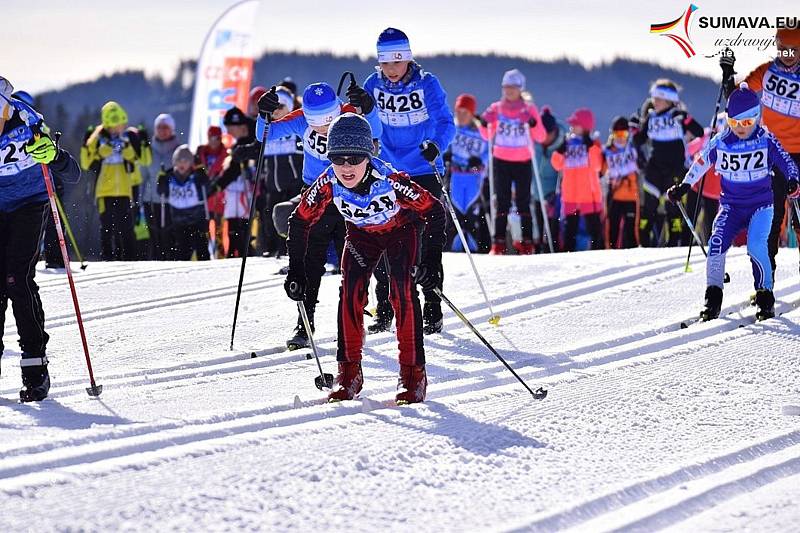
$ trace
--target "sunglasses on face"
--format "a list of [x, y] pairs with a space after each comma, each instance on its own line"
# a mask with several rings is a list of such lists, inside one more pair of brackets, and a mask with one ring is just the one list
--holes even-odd
[[730, 127], [738, 127], [736, 126], [745, 127], [749, 127], [754, 125], [757, 121], [757, 117], [752, 117], [750, 118], [737, 119], [731, 118], [727, 118], [727, 122]]
[[367, 156], [363, 155], [355, 155], [351, 156], [332, 156], [328, 159], [335, 165], [339, 166], [347, 164], [353, 166], [359, 165], [367, 159]]

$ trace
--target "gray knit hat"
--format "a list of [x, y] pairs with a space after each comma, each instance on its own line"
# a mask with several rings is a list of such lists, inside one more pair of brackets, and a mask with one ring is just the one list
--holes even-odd
[[184, 159], [194, 162], [194, 156], [187, 143], [177, 146], [172, 155], [172, 162], [174, 166], [179, 160]]
[[361, 155], [372, 156], [374, 149], [373, 139], [371, 127], [366, 119], [355, 113], [347, 112], [334, 119], [330, 125], [328, 132], [328, 147], [327, 151], [328, 157], [339, 155]]

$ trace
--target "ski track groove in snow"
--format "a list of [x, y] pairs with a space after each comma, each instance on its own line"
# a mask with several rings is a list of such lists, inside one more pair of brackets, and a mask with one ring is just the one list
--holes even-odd
[[[1, 449], [0, 488], [13, 503], [32, 502], [42, 492], [77, 496], [80, 487], [101, 487], [108, 476], [150, 479], [160, 471], [183, 470], [193, 462], [214, 465], [213, 457], [248, 456], [253, 448], [305, 447], [304, 440], [335, 442], [355, 431], [378, 432], [385, 425], [394, 432], [414, 430], [419, 420], [447, 414], [443, 431], [451, 439], [470, 439], [487, 431], [501, 441], [529, 438], [519, 427], [535, 428], [528, 447], [565, 453], [553, 440], [552, 427], [559, 417], [574, 418], [570, 411], [617, 400], [602, 398], [603, 391], [625, 395], [630, 387], [655, 389], [664, 399], [697, 391], [670, 390], [663, 376], [692, 376], [701, 354], [704, 372], [725, 374], [728, 359], [710, 354], [759, 349], [766, 337], [785, 347], [797, 342], [795, 303], [800, 295], [796, 278], [780, 278], [776, 295], [782, 318], [751, 325], [754, 309], [746, 306], [743, 292], [726, 293], [725, 309], [733, 313], [722, 319], [680, 330], [679, 322], [693, 315], [694, 307], [652, 317], [639, 331], [623, 328], [620, 334], [607, 333], [593, 341], [587, 333], [535, 351], [515, 348], [529, 319], [540, 321], [561, 310], [587, 311], [605, 300], [623, 299], [654, 284], [669, 284], [684, 261], [677, 256], [627, 264], [509, 294], [507, 289], [489, 293], [501, 295], [495, 304], [503, 317], [499, 329], [481, 323], [488, 315], [480, 302], [462, 307], [531, 386], [544, 379], [551, 395], [543, 402], [533, 402], [514, 379], [451, 314], [444, 335], [425, 338], [433, 353], [457, 351], [466, 360], [481, 360], [483, 367], [452, 371], [432, 357], [428, 361], [434, 376], [429, 385], [429, 402], [423, 405], [386, 409], [394, 388], [370, 377], [370, 387], [364, 400], [327, 406], [315, 398], [292, 402], [267, 396], [245, 408], [228, 407], [190, 413], [180, 418], [112, 425], [101, 416], [90, 432], [64, 433], [48, 442]], [[571, 506], [534, 503], [547, 492], [521, 492], [528, 504], [509, 507], [508, 495], [487, 486], [498, 504], [477, 514], [460, 500], [453, 513], [439, 515], [442, 530], [487, 529], [555, 530], [563, 527], [646, 530], [674, 526], [723, 502], [799, 473], [800, 459], [789, 457], [800, 443], [800, 429], [778, 432], [774, 426], [767, 435], [739, 441], [742, 445], [703, 449], [701, 459], [668, 461], [642, 474], [599, 481], [581, 495], [571, 486]], [[316, 363], [277, 348], [262, 348], [257, 354], [277, 357], [249, 359], [250, 349], [226, 356], [206, 351], [207, 360], [101, 375], [98, 380], [108, 388], [100, 402], [113, 414], [116, 389], [167, 391], [176, 384], [190, 394], [216, 382], [283, 370], [286, 379], [312, 380]], [[251, 504], [262, 509], [271, 496], [277, 500], [262, 528], [345, 528], [347, 508], [355, 511], [361, 489], [353, 488], [355, 501], [330, 507], [324, 522], [281, 497], [282, 491], [261, 486], [266, 495]], [[403, 515], [402, 510], [416, 507], [402, 499], [395, 502], [399, 514], [391, 511], [392, 496], [388, 507], [356, 526], [355, 530], [413, 528], [432, 531], [438, 516]], [[87, 402], [80, 378], [56, 380], [51, 401], [42, 403], [39, 418], [67, 398], [78, 409]], [[365, 375], [393, 361], [386, 348], [395, 341], [393, 333], [367, 337]], [[148, 524], [181, 529], [214, 525], [197, 515], [197, 523], [152, 515], [163, 503], [141, 504]], [[482, 419], [473, 436], [455, 436], [461, 429], [451, 410]], [[82, 522], [88, 530], [112, 525], [132, 508]], [[513, 465], [515, 454], [507, 455], [501, 446], [486, 457], [487, 474], [502, 461]], [[430, 458], [431, 450], [410, 445], [395, 459]], [[318, 473], [284, 473], [318, 487], [328, 467]], [[335, 339], [330, 334], [321, 338], [326, 366], [332, 364]], [[254, 527], [241, 509], [227, 516], [230, 524]], [[743, 254], [732, 254], [729, 265], [738, 265], [737, 280], [747, 274]], [[392, 473], [360, 457], [358, 470]], [[552, 464], [532, 465], [532, 469], [543, 468], [544, 484], [554, 481]], [[203, 501], [187, 497], [188, 511], [203, 512]], [[519, 472], [511, 471], [506, 493], [518, 485]], [[433, 476], [429, 487], [457, 487]], [[725, 416], [708, 424], [735, 424], [739, 421]], [[350, 439], [342, 454], [357, 453]], [[280, 480], [267, 469], [260, 479]], [[703, 485], [681, 494], [685, 483]], [[746, 387], [754, 385], [743, 370], [741, 378]], [[288, 463], [306, 464], [302, 453]], [[15, 524], [0, 516], [2, 530]], [[470, 293], [451, 296], [456, 305]], [[731, 388], [730, 396], [753, 394]], [[447, 460], [447, 448], [432, 453]], [[319, 495], [326, 502], [334, 494], [326, 490]], [[211, 488], [201, 494], [210, 497], [220, 490]], [[34, 409], [14, 408], [33, 415]]]

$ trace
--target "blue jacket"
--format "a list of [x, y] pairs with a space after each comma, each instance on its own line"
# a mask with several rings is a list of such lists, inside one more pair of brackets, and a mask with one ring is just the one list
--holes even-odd
[[773, 200], [771, 169], [775, 167], [779, 168], [787, 180], [799, 180], [798, 167], [774, 136], [762, 127], [758, 125], [747, 139], [739, 139], [730, 129], [726, 128], [712, 138], [692, 165], [684, 178], [684, 182], [694, 185], [713, 166], [721, 178], [721, 192], [720, 203], [735, 206], [755, 206], [771, 204]]
[[[23, 149], [34, 134], [33, 129], [43, 125], [42, 117], [34, 109], [19, 101], [12, 99], [11, 104], [14, 109], [12, 116], [5, 124], [0, 135], [0, 212], [11, 212], [30, 204], [43, 203], [49, 201], [41, 165], [37, 163]], [[67, 151], [59, 150], [57, 157], [49, 166], [53, 180], [60, 179], [69, 183], [76, 183], [80, 177], [80, 167]]]
[[[411, 63], [405, 77], [396, 83], [392, 83], [379, 72], [374, 73], [368, 77], [364, 83], [364, 88], [375, 100], [379, 115], [384, 127], [381, 139], [381, 158], [389, 162], [400, 171], [405, 171], [413, 177], [432, 173], [429, 163], [421, 156], [420, 145], [425, 141], [432, 141], [443, 154], [455, 136], [454, 118], [447, 104], [447, 96], [437, 78], [432, 74], [424, 71], [415, 63]], [[435, 163], [440, 173], [444, 173], [444, 165], [440, 156]]]
[[[306, 185], [311, 185], [325, 170], [330, 164], [327, 155], [327, 136], [318, 133], [311, 128], [302, 110], [298, 109], [290, 113], [281, 119], [270, 123], [267, 135], [267, 142], [293, 135], [300, 136], [303, 140], [304, 157], [303, 162], [303, 180]], [[375, 108], [365, 117], [372, 128], [373, 138], [380, 138], [382, 127]], [[265, 121], [259, 116], [256, 125], [256, 139], [262, 138], [265, 125]], [[341, 113], [358, 111], [348, 104], [342, 104]]]

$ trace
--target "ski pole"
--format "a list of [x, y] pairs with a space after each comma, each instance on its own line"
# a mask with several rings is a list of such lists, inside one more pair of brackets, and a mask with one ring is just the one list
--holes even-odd
[[493, 308], [475, 264], [467, 241], [462, 228], [451, 201], [448, 191], [444, 186], [442, 178], [434, 162], [429, 163], [442, 189], [444, 197], [450, 213], [455, 225], [460, 239], [469, 260], [472, 269], [490, 312], [490, 317], [489, 322], [494, 325], [499, 324], [500, 316], [494, 312]]
[[526, 130], [528, 141], [528, 145], [531, 156], [531, 164], [536, 184], [540, 207], [542, 215], [544, 231], [548, 244], [550, 253], [554, 253], [554, 245], [552, 236], [544, 197], [542, 184], [538, 166], [536, 159], [535, 146], [530, 135], [530, 126], [526, 126]]
[[[717, 98], [716, 97], [715, 110], [711, 119], [710, 130], [713, 131], [716, 122], [720, 107], [720, 102], [723, 96], [726, 79], [723, 78], [721, 82]], [[701, 179], [697, 194], [697, 199], [692, 220], [695, 225], [699, 216], [700, 208], [705, 181], [705, 173]], [[690, 242], [687, 258], [687, 265], [688, 265], [691, 257], [693, 241]], [[730, 51], [727, 47], [726, 52]]]
[[[317, 348], [314, 339], [311, 326], [304, 303], [303, 301], [297, 301], [297, 306], [312, 347], [313, 352], [320, 374], [320, 375], [315, 378], [315, 385], [319, 390], [323, 390], [324, 388], [331, 389], [334, 381], [334, 377], [332, 374], [324, 373], [320, 361]], [[296, 282], [292, 282], [293, 290], [296, 290]]]
[[494, 168], [494, 155], [493, 157], [494, 140], [490, 135], [488, 139], [489, 163], [488, 179], [489, 181], [489, 212], [491, 221], [489, 225], [490, 236], [493, 242], [495, 237], [496, 229], [496, 202], [495, 191]]
[[[708, 255], [701, 240], [684, 207], [680, 201], [676, 203], [678, 207], [684, 220], [689, 228], [693, 236], [704, 255], [704, 256], [708, 257]], [[725, 271], [724, 278], [724, 283], [730, 283], [730, 278], [729, 274]], [[691, 268], [687, 260], [685, 272], [691, 272]]]
[[[253, 220], [255, 216], [256, 204], [256, 197], [264, 160], [263, 153], [266, 141], [271, 114], [267, 114], [264, 116], [266, 123], [261, 137], [258, 141], [258, 158], [256, 166], [255, 184], [250, 202], [249, 219], [247, 229], [243, 232], [242, 260], [239, 276], [235, 308], [232, 326], [230, 345], [230, 350], [233, 350], [234, 339], [242, 288], [246, 262], [248, 254]], [[274, 85], [271, 90], [275, 91]]]
[[51, 176], [47, 165], [43, 164], [41, 166], [48, 194], [50, 206], [67, 275], [74, 307], [75, 311], [90, 380], [90, 387], [86, 388], [87, 393], [91, 396], [96, 397], [100, 395], [102, 391], [102, 385], [97, 385], [94, 378], [90, 356], [78, 300], [70, 266], [70, 260], [65, 241], [60, 219], [59, 212]]
[[58, 195], [55, 195], [55, 200], [58, 211], [67, 233], [69, 239], [78, 259], [81, 264], [80, 269], [85, 271], [88, 266], [84, 261], [79, 249], [75, 238], [70, 226], [69, 222]]
[[543, 400], [547, 395], [547, 391], [541, 387], [534, 391], [527, 384], [481, 334], [469, 320], [438, 288], [434, 288], [434, 292], [445, 302], [462, 321], [483, 343], [497, 358], [532, 395], [534, 399]]

